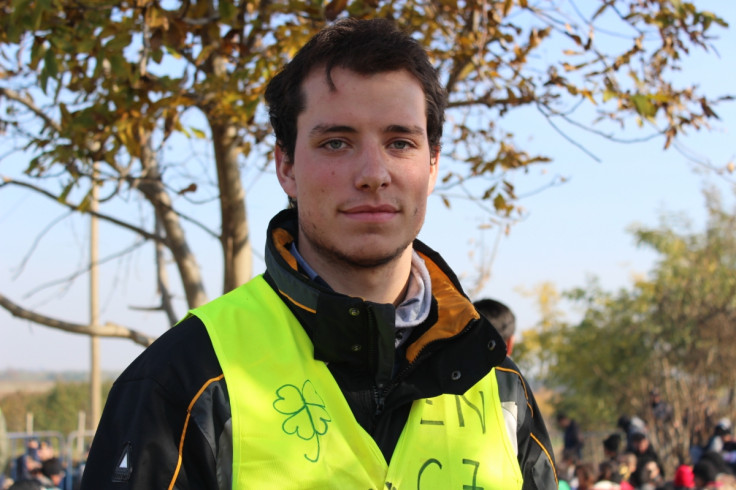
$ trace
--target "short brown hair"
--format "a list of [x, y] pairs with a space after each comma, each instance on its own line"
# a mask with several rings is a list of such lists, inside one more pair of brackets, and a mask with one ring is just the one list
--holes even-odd
[[297, 134], [297, 117], [304, 109], [305, 102], [302, 84], [312, 70], [324, 66], [327, 83], [332, 87], [331, 72], [334, 67], [341, 67], [364, 75], [402, 70], [407, 70], [420, 82], [425, 96], [428, 140], [433, 154], [439, 151], [447, 99], [444, 87], [440, 84], [437, 71], [431, 64], [426, 51], [416, 40], [400, 30], [393, 21], [385, 19], [360, 20], [350, 18], [339, 21], [323, 29], [298, 51], [294, 58], [271, 80], [266, 89], [265, 98], [269, 108], [270, 119], [278, 144], [289, 159], [293, 161]]

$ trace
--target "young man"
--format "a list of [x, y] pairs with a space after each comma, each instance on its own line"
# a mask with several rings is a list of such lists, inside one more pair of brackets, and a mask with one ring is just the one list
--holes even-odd
[[438, 172], [445, 94], [423, 48], [388, 21], [342, 20], [314, 37], [270, 84], [265, 94], [277, 140], [275, 171], [293, 207], [274, 216], [268, 231], [265, 274], [195, 311], [145, 351], [114, 384], [89, 454], [82, 489], [126, 488], [213, 489], [237, 488], [444, 489], [455, 488], [518, 489], [554, 489], [557, 483], [548, 435], [529, 387], [505, 353], [504, 342], [463, 293], [457, 279], [438, 254], [416, 240]]

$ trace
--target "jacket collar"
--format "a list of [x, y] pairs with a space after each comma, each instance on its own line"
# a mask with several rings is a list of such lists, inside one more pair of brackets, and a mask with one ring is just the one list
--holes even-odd
[[[337, 293], [312, 281], [298, 270], [297, 261], [289, 251], [289, 246], [298, 236], [297, 210], [289, 209], [281, 212], [274, 217], [269, 225], [265, 256], [267, 271], [267, 278], [303, 326], [314, 343], [314, 358], [327, 362], [355, 364], [356, 368], [368, 369], [374, 374], [377, 386], [382, 386], [391, 380], [394, 370], [395, 309], [393, 305], [375, 303]], [[433, 302], [436, 312], [412, 339], [405, 352], [405, 359], [409, 366], [450, 340], [464, 338], [468, 344], [482, 342], [480, 363], [491, 367], [499, 364], [505, 356], [505, 347], [499, 334], [483, 320], [465, 295], [455, 275], [439, 255], [420, 241], [415, 239], [414, 248], [425, 261], [431, 278]]]

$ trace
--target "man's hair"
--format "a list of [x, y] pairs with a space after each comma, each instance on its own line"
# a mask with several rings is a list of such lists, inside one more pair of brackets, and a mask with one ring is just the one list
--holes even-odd
[[421, 85], [425, 96], [428, 140], [433, 154], [439, 150], [444, 120], [444, 111], [447, 104], [445, 90], [439, 81], [437, 72], [430, 62], [426, 51], [418, 42], [400, 30], [393, 21], [386, 19], [361, 20], [349, 18], [339, 21], [323, 29], [301, 48], [292, 60], [271, 80], [266, 89], [265, 98], [269, 108], [269, 114], [279, 147], [285, 152], [287, 158], [293, 162], [297, 133], [297, 117], [305, 109], [305, 97], [302, 86], [304, 81], [316, 67], [324, 69], [327, 83], [334, 90], [331, 72], [336, 66], [364, 75], [396, 71], [404, 69], [413, 75]]
[[56, 457], [53, 457], [42, 462], [42, 473], [49, 478], [54, 475], [58, 475], [63, 473], [63, 466], [60, 459]]
[[609, 451], [614, 453], [618, 453], [621, 441], [621, 437], [618, 433], [614, 433], [609, 435], [606, 439], [603, 440], [603, 445], [605, 449]]
[[482, 299], [474, 302], [475, 309], [488, 320], [489, 320], [506, 342], [514, 335], [516, 327], [515, 316], [508, 306], [498, 301], [491, 299]]

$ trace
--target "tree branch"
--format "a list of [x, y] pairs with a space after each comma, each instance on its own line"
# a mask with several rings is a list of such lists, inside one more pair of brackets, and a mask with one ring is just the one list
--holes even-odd
[[[147, 240], [151, 240], [156, 243], [161, 242], [165, 243], [165, 239], [136, 226], [122, 221], [116, 218], [96, 212], [86, 211], [88, 213], [102, 220], [116, 225], [133, 232], [141, 236]], [[79, 211], [76, 205], [66, 202], [61, 202], [55, 195], [44, 189], [29, 183], [20, 181], [7, 177], [2, 177], [0, 180], [0, 188], [6, 185], [15, 185], [27, 188], [39, 193], [49, 198], [74, 211]]]
[[156, 338], [120, 325], [109, 322], [103, 325], [97, 326], [78, 324], [63, 321], [42, 315], [26, 309], [18, 305], [0, 293], [0, 305], [15, 317], [28, 320], [34, 323], [46, 326], [52, 328], [72, 333], [87, 335], [95, 335], [100, 337], [117, 338], [127, 338], [140, 345], [146, 347], [150, 345]]
[[59, 134], [62, 130], [61, 126], [40, 108], [36, 105], [30, 97], [25, 97], [11, 89], [0, 87], [0, 95], [4, 96], [21, 104], [26, 107], [39, 117], [44, 120], [45, 123], [51, 127]]

